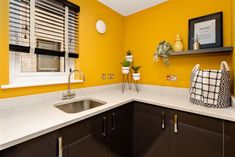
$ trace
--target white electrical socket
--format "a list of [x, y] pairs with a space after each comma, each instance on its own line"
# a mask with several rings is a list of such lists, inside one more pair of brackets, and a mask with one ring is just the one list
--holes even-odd
[[178, 80], [178, 76], [176, 75], [167, 75], [167, 80], [170, 81], [177, 81]]
[[106, 74], [102, 74], [101, 78], [102, 80], [106, 80]]
[[107, 78], [110, 79], [114, 79], [114, 74], [111, 73], [107, 75]]

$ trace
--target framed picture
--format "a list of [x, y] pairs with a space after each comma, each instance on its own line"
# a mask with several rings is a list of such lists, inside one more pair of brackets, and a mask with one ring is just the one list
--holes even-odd
[[217, 13], [216, 13], [205, 16], [200, 17], [192, 19], [189, 20], [189, 43], [188, 48], [189, 50], [193, 50], [193, 46], [195, 38], [197, 37], [201, 46], [200, 48], [203, 49], [208, 48], [212, 48], [223, 47], [223, 13], [221, 12]]

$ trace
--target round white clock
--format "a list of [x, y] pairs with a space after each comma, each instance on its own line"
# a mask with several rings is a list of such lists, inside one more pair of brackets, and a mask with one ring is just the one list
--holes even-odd
[[104, 34], [105, 33], [107, 28], [106, 29], [106, 25], [104, 21], [102, 20], [98, 20], [96, 23], [96, 29], [100, 34]]

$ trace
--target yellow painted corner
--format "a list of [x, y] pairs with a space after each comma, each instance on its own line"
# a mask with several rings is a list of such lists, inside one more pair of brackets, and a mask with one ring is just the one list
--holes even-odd
[[[231, 38], [231, 0], [217, 0], [216, 2], [213, 0], [169, 0], [169, 1], [146, 10], [129, 16], [125, 20], [125, 49], [130, 49], [134, 51], [135, 63], [143, 66], [141, 70], [141, 83], [159, 85], [181, 87], [189, 87], [191, 71], [195, 64], [200, 64], [202, 68], [214, 68], [218, 69], [221, 61], [226, 60], [232, 69], [232, 55], [212, 55], [208, 56], [204, 55], [194, 56], [186, 56], [170, 57], [171, 64], [168, 68], [163, 65], [162, 60], [153, 64], [153, 55], [159, 42], [165, 40], [173, 44], [176, 34], [180, 34], [183, 40], [185, 49], [187, 49], [188, 41], [188, 21], [189, 19], [222, 11], [224, 15], [224, 46], [231, 46], [232, 43]], [[166, 78], [168, 74], [178, 75], [178, 80], [174, 82], [167, 81]]]

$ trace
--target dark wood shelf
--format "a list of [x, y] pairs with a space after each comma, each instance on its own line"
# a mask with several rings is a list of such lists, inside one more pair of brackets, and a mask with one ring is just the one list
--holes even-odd
[[174, 52], [170, 55], [172, 56], [175, 56], [188, 55], [205, 54], [209, 54], [222, 53], [231, 53], [233, 51], [233, 47], [231, 46], [232, 47], [227, 47], [213, 48], [205, 49], [195, 50], [191, 50], [178, 52]]

